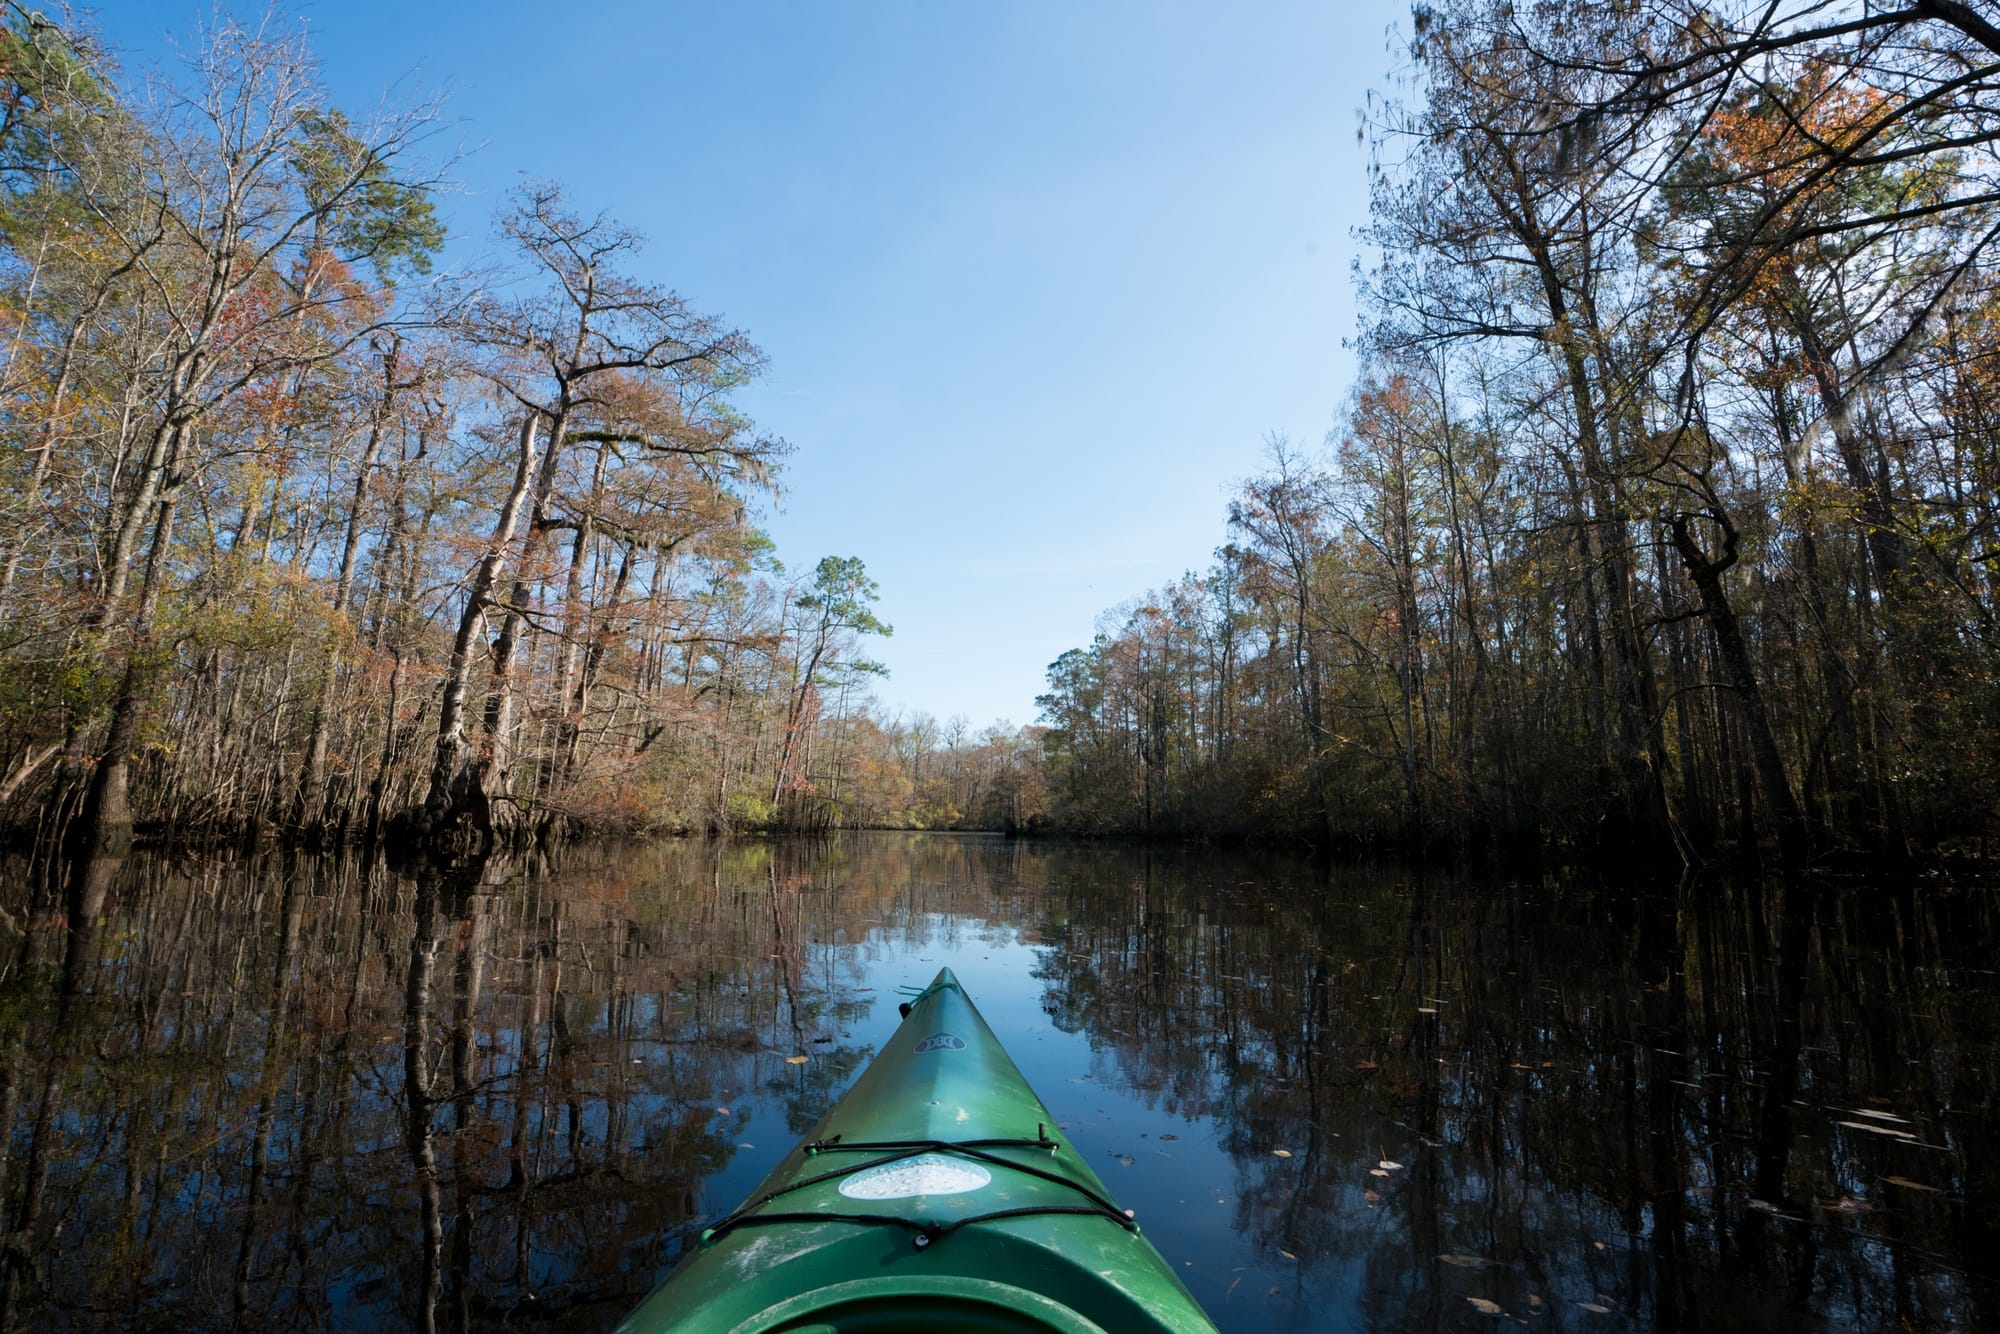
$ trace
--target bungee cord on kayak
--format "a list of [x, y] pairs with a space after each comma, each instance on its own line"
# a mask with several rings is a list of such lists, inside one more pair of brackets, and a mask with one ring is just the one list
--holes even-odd
[[[1048, 1136], [1040, 1125], [1035, 1139], [925, 1140], [872, 1141], [841, 1144], [839, 1134], [801, 1146], [808, 1158], [831, 1152], [878, 1152], [885, 1155], [797, 1180], [749, 1200], [700, 1234], [703, 1245], [710, 1244], [733, 1229], [748, 1224], [833, 1221], [897, 1226], [916, 1231], [918, 1248], [969, 1224], [1042, 1214], [1102, 1216], [1135, 1233], [1140, 1230], [1135, 1220], [1108, 1199], [1077, 1180], [999, 1155], [989, 1150], [1008, 1148], [1057, 1152], [1062, 1145]], [[921, 1223], [898, 1214], [813, 1211], [801, 1213], [764, 1213], [762, 1207], [786, 1195], [934, 1152], [957, 1155], [1053, 1183], [1087, 1198], [1090, 1206], [1048, 1204], [993, 1210], [943, 1223]]]
[[[903, 1022], [842, 1097], [742, 1203], [714, 1224], [622, 1327], [631, 1334], [773, 1334], [802, 1330], [971, 1329], [1049, 1334], [1212, 1334], [1215, 1328], [1177, 1275], [1081, 1158], [1048, 1132], [1053, 1119], [947, 967], [903, 1007]], [[1033, 1138], [1007, 1133], [1032, 1124]]]

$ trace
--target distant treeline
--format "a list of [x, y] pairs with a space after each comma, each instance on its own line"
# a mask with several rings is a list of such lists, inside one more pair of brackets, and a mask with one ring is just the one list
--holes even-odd
[[1371, 107], [1376, 159], [1363, 383], [1324, 454], [1278, 441], [1234, 502], [1215, 567], [1114, 612], [1099, 639], [1052, 665], [1042, 730], [883, 719], [867, 697], [876, 587], [853, 557], [788, 575], [753, 519], [787, 451], [730, 403], [764, 362], [750, 339], [641, 276], [637, 235], [535, 183], [502, 206], [497, 254], [442, 276], [432, 107], [363, 125], [327, 102], [301, 37], [219, 23], [174, 76], [143, 88], [123, 81], [84, 29], [5, 3], [0, 70], [0, 826], [115, 845], [135, 827], [187, 836], [396, 834], [429, 844], [484, 845], [580, 829], [713, 830], [866, 824], [1279, 838], [1334, 844], [1629, 848], [1666, 858], [1769, 845], [1794, 864], [1840, 847], [1901, 854], [1990, 839], [2000, 807], [2000, 274], [2000, 32], [1972, 7], [1699, 6], [1668, 0], [1582, 8], [1463, 2], [1418, 7], [1399, 99]]
[[1418, 6], [1397, 100], [1373, 102], [1373, 246], [1362, 381], [1323, 455], [1274, 441], [1265, 470], [1241, 488], [1215, 566], [1111, 614], [1097, 640], [1053, 663], [1043, 700], [1050, 814], [1072, 829], [1294, 837], [1319, 843], [1571, 846], [1696, 857], [1765, 846], [1796, 864], [1837, 848], [1895, 854], [1977, 845], [2000, 823], [2000, 273], [2000, 27], [1966, 4], [1879, 7], [1646, 0], [1593, 6], [1459, 1]]
[[861, 636], [886, 633], [860, 560], [828, 557], [804, 577], [787, 576], [752, 519], [787, 449], [732, 409], [730, 395], [763, 367], [749, 338], [637, 275], [639, 237], [609, 219], [573, 210], [555, 184], [526, 185], [499, 210], [499, 252], [450, 277], [432, 273], [445, 238], [433, 194], [449, 164], [430, 154], [434, 107], [360, 124], [327, 101], [301, 35], [218, 23], [180, 68], [142, 87], [122, 81], [87, 30], [6, 4], [0, 46], [0, 825], [107, 846], [150, 831], [200, 838], [274, 830], [333, 837], [383, 831], [434, 844], [476, 846], [583, 828], [650, 830], [819, 827], [864, 818], [897, 825], [991, 819], [994, 737], [879, 724], [868, 712]]

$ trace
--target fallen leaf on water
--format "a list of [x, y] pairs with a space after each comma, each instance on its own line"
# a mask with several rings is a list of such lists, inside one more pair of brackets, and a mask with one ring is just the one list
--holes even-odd
[[1477, 1297], [1469, 1297], [1465, 1300], [1477, 1310], [1483, 1314], [1496, 1316], [1505, 1313], [1500, 1305], [1488, 1299]]
[[1122, 1165], [1129, 1166], [1133, 1165], [1135, 1161], [1134, 1157], [1130, 1155], [1120, 1155], [1119, 1160]]
[[1437, 1257], [1438, 1261], [1443, 1264], [1461, 1267], [1483, 1267], [1494, 1262], [1485, 1257], [1457, 1254], [1442, 1254]]
[[786, 1058], [787, 1064], [795, 1065], [799, 1065], [808, 1063], [809, 1057], [802, 1055], [796, 1055]]
[[1834, 1122], [1837, 1126], [1859, 1130], [1904, 1141], [1913, 1141], [1917, 1138], [1910, 1133], [1887, 1126], [1862, 1122], [1842, 1120]]
[[1537, 1294], [1532, 1292], [1528, 1294], [1528, 1302], [1531, 1309], [1538, 1310], [1542, 1307], [1543, 1303], [1542, 1298]]
[[1599, 1314], [1611, 1314], [1611, 1308], [1595, 1302], [1580, 1301], [1575, 1304], [1584, 1310]]
[[1283, 1149], [1273, 1149], [1273, 1156], [1281, 1158], [1288, 1159], [1293, 1156], [1289, 1150]]
[[[1419, 1007], [1416, 1012], [1422, 1015], [1434, 1015], [1438, 1013], [1436, 1007]], [[1481, 1299], [1468, 1299], [1476, 1301]]]
[[1379, 1064], [1373, 1061], [1364, 1060], [1356, 1063], [1353, 1068], [1358, 1071], [1367, 1072], [1379, 1069]]
[[1601, 1241], [1593, 1241], [1594, 1248], [1600, 1251], [1607, 1250], [1608, 1248], [1607, 1244]]
[[1385, 1178], [1389, 1176], [1389, 1172], [1380, 1168], [1369, 1169], [1369, 1176]]
[[1403, 1169], [1403, 1165], [1397, 1162], [1384, 1158], [1378, 1163], [1381, 1170], [1391, 1172]]
[[718, 1115], [727, 1116], [731, 1115], [730, 1109], [725, 1106], [718, 1106], [715, 1110]]
[[1364, 1190], [1363, 1198], [1366, 1202], [1372, 1204], [1379, 1203], [1381, 1196], [1372, 1189]]
[[1899, 1176], [1890, 1176], [1885, 1179], [1887, 1183], [1906, 1189], [1937, 1194], [1941, 1188]]
[[1288, 1260], [1296, 1260], [1296, 1255], [1288, 1251], [1281, 1248], [1279, 1254]]
[[1162, 1133], [1158, 1138], [1163, 1141], [1172, 1141], [1178, 1138], [1177, 1134], [1169, 1133]]

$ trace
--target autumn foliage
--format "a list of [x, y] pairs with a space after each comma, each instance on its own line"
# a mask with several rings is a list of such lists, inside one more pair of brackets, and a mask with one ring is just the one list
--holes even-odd
[[2000, 561], [1995, 239], [2000, 239], [2000, 33], [1969, 6], [1838, 10], [1810, 4], [1699, 6], [1666, 0], [1602, 6], [1461, 1], [1419, 7], [1404, 55], [1409, 97], [1374, 109], [1375, 199], [1364, 378], [1323, 453], [1279, 443], [1231, 507], [1229, 538], [1211, 569], [1109, 614], [1098, 640], [1050, 666], [1046, 774], [1058, 822], [1080, 829], [1297, 838], [1318, 844], [1586, 851], [1663, 867], [1772, 850], [1794, 866], [1846, 852], [1900, 855], [1987, 851], [2000, 823]]
[[37, 840], [113, 848], [132, 837], [400, 837], [473, 849], [594, 829], [691, 830], [912, 818], [868, 783], [860, 748], [874, 724], [855, 680], [858, 636], [888, 631], [866, 611], [874, 586], [847, 560], [840, 615], [825, 614], [827, 589], [786, 574], [755, 522], [788, 448], [735, 411], [729, 394], [763, 368], [754, 343], [634, 273], [642, 238], [608, 218], [579, 213], [554, 183], [530, 183], [501, 207], [502, 253], [478, 260], [476, 278], [435, 273], [445, 233], [433, 201], [444, 167], [419, 152], [437, 110], [425, 105], [363, 125], [329, 103], [301, 34], [219, 22], [160, 97], [137, 98], [87, 32], [15, 13], [0, 38], [0, 631], [0, 823]]

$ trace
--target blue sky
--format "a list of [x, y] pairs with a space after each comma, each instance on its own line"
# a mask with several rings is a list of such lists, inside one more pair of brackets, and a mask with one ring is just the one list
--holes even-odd
[[[1355, 135], [1367, 90], [1387, 84], [1389, 26], [1408, 23], [1406, 4], [828, 3], [550, 4], [349, 0], [280, 8], [307, 22], [337, 101], [356, 113], [427, 90], [449, 93], [445, 143], [467, 148], [445, 210], [463, 254], [490, 247], [493, 205], [523, 178], [563, 181], [580, 211], [606, 211], [649, 237], [643, 273], [747, 330], [770, 357], [771, 373], [738, 400], [750, 416], [794, 445], [780, 508], [764, 517], [788, 568], [807, 573], [821, 555], [859, 555], [883, 589], [878, 611], [896, 635], [869, 648], [893, 673], [876, 691], [886, 710], [1029, 723], [1051, 659], [1089, 641], [1100, 613], [1210, 561], [1235, 483], [1259, 470], [1267, 434], [1315, 445], [1333, 425], [1353, 377], [1352, 230], [1366, 220], [1365, 150]], [[95, 9], [96, 25], [135, 74], [186, 44], [213, 7], [204, 0], [114, 0]]]

